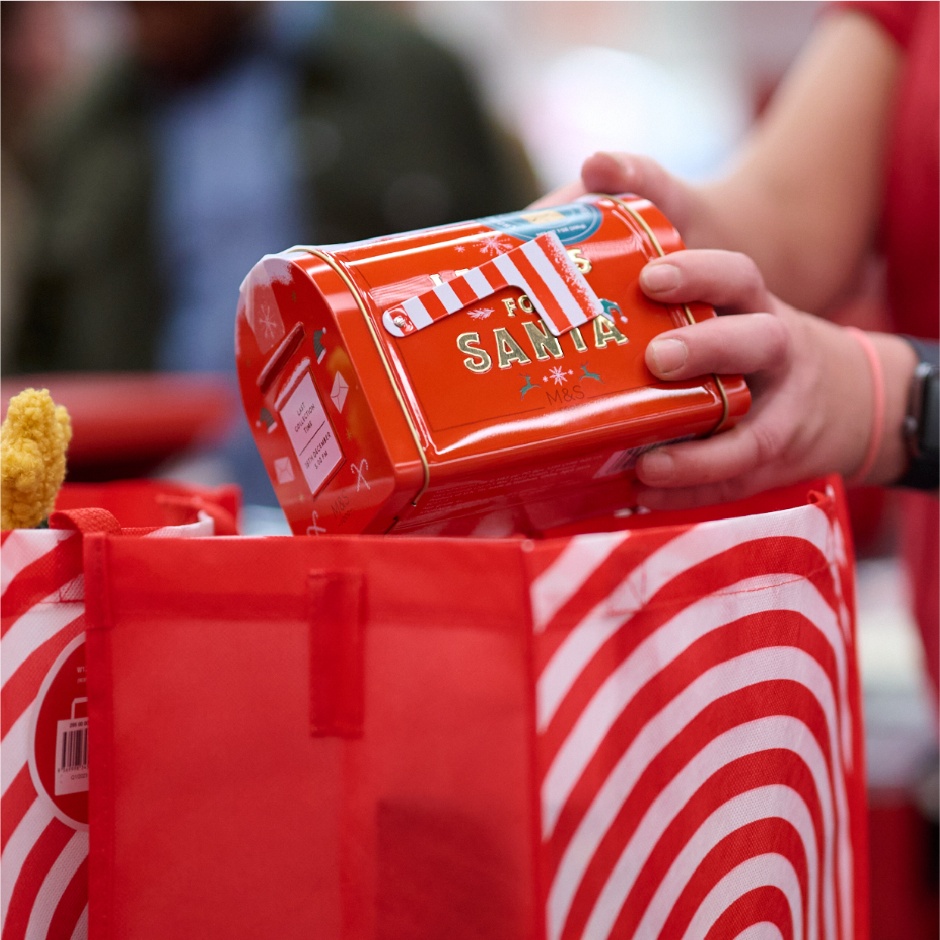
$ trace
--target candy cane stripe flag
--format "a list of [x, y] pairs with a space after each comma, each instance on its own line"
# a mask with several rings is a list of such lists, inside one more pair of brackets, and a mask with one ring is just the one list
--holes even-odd
[[743, 516], [701, 526], [624, 532], [619, 538], [579, 535], [552, 558], [546, 545], [534, 548], [532, 597], [536, 667], [536, 733], [541, 812], [541, 867], [546, 938], [609, 937], [699, 940], [733, 936], [855, 940], [866, 935], [864, 878], [857, 873], [856, 856], [864, 857], [864, 797], [859, 698], [853, 630], [853, 579], [842, 527], [836, 513], [803, 507], [798, 514], [775, 513], [772, 532], [764, 516]]
[[552, 334], [558, 336], [604, 313], [602, 305], [587, 281], [567, 254], [555, 232], [547, 232], [407, 301], [385, 312], [383, 322], [388, 332], [400, 337], [421, 329], [509, 286], [524, 290]]

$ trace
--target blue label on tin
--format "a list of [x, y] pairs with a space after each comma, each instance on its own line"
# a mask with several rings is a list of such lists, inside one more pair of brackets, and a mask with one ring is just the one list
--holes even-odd
[[526, 241], [531, 240], [546, 232], [555, 232], [564, 245], [576, 244], [590, 237], [600, 226], [602, 219], [602, 212], [595, 206], [584, 202], [523, 212], [486, 217], [479, 221], [494, 229]]

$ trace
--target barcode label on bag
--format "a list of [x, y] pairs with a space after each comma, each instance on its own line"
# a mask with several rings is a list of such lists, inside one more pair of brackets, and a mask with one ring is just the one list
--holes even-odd
[[57, 738], [55, 788], [55, 796], [88, 791], [88, 717], [62, 720], [57, 723]]

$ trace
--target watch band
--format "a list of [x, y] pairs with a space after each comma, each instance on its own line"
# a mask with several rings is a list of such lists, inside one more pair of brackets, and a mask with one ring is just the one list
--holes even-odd
[[895, 485], [922, 490], [936, 490], [940, 485], [940, 348], [937, 343], [903, 336], [914, 349], [919, 360], [912, 380], [907, 413], [904, 425], [904, 432], [909, 458], [908, 469]]

